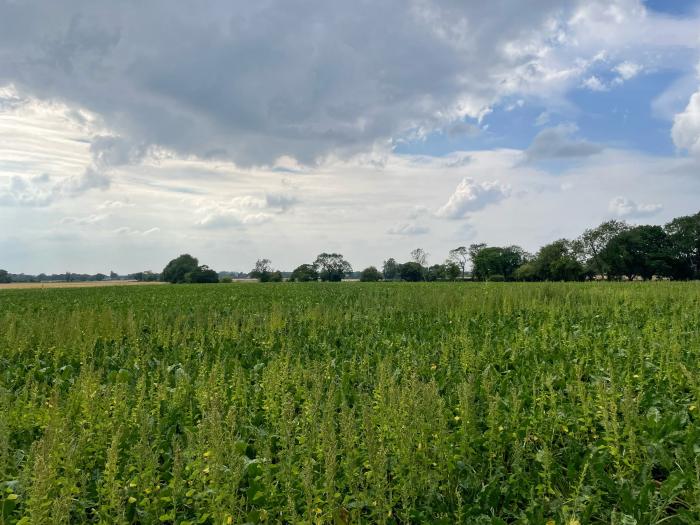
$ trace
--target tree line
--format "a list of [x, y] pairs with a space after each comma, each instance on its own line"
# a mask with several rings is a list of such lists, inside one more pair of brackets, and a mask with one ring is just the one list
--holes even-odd
[[[533, 255], [516, 245], [494, 247], [479, 243], [453, 248], [443, 263], [428, 265], [429, 254], [420, 248], [413, 250], [408, 261], [400, 263], [392, 257], [384, 261], [381, 270], [371, 265], [360, 272], [354, 272], [350, 263], [339, 253], [320, 253], [313, 262], [299, 265], [290, 275], [273, 268], [270, 259], [259, 259], [248, 275], [262, 282], [279, 282], [285, 280], [300, 282], [324, 281], [335, 282], [351, 277], [364, 281], [445, 281], [468, 280], [491, 281], [580, 281], [597, 279], [620, 280], [663, 278], [678, 280], [700, 279], [700, 213], [690, 216], [677, 217], [664, 226], [652, 225], [630, 225], [623, 221], [609, 220], [594, 228], [586, 229], [576, 240], [560, 239], [542, 247]], [[216, 272], [198, 264], [198, 260], [186, 254], [170, 262], [163, 272], [163, 279], [172, 282], [217, 282]]]
[[161, 277], [159, 273], [148, 271], [137, 272], [132, 274], [120, 275], [112, 271], [108, 274], [101, 273], [91, 274], [68, 272], [57, 274], [50, 274], [42, 273], [34, 275], [22, 273], [16, 274], [10, 273], [6, 270], [0, 269], [0, 284], [15, 283], [67, 282], [95, 282], [111, 280], [127, 280], [142, 281], [146, 282], [151, 281], [160, 281]]
[[550, 281], [580, 281], [593, 279], [626, 280], [661, 278], [676, 280], [700, 279], [700, 212], [694, 215], [678, 217], [663, 226], [653, 225], [632, 226], [623, 221], [609, 220], [594, 228], [586, 229], [576, 240], [561, 239], [544, 246], [534, 255], [529, 254], [517, 246], [494, 247], [478, 244], [470, 246], [467, 251], [472, 263], [472, 275], [474, 279], [483, 280]]
[[[700, 212], [694, 215], [678, 217], [663, 225], [630, 225], [623, 221], [609, 220], [594, 228], [587, 229], [576, 239], [560, 239], [542, 247], [533, 255], [518, 246], [490, 246], [480, 243], [453, 248], [443, 263], [428, 265], [429, 254], [420, 248], [413, 250], [408, 261], [400, 263], [392, 257], [384, 261], [381, 270], [372, 265], [355, 273], [350, 263], [339, 253], [320, 253], [313, 262], [301, 264], [290, 273], [274, 269], [269, 259], [259, 259], [249, 273], [223, 272], [218, 273], [186, 253], [169, 262], [161, 273], [139, 272], [125, 277], [146, 281], [159, 280], [175, 283], [204, 283], [231, 282], [232, 277], [248, 277], [264, 282], [279, 282], [285, 280], [300, 282], [323, 281], [335, 282], [350, 278], [366, 281], [445, 281], [468, 280], [493, 281], [580, 281], [597, 279], [628, 280], [660, 278], [676, 280], [700, 279]], [[105, 280], [107, 275], [60, 274], [32, 276], [11, 274], [0, 269], [0, 283], [42, 280]], [[111, 271], [109, 279], [124, 278]]]

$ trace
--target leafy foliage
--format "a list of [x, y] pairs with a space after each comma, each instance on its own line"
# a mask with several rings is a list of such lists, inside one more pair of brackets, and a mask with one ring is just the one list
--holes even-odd
[[611, 239], [600, 255], [608, 270], [609, 276], [618, 277], [624, 276], [631, 280], [637, 277], [650, 280], [654, 275], [663, 276], [668, 275], [670, 269], [669, 260], [670, 254], [668, 237], [660, 226], [638, 226], [626, 230]]
[[381, 280], [383, 276], [381, 272], [374, 266], [371, 266], [366, 268], [361, 272], [360, 277], [360, 281], [365, 282], [376, 282]]
[[384, 280], [396, 280], [400, 278], [400, 266], [394, 258], [390, 258], [385, 260], [383, 264], [382, 271]]
[[269, 259], [258, 259], [254, 269], [249, 273], [249, 277], [257, 279], [261, 282], [280, 282], [283, 280], [281, 272], [272, 269], [271, 262]]
[[324, 281], [339, 282], [348, 274], [352, 272], [352, 266], [345, 260], [341, 254], [324, 252], [318, 256], [313, 265], [318, 268], [320, 280]]
[[187, 282], [187, 275], [192, 272], [197, 270], [199, 264], [198, 259], [188, 254], [184, 254], [170, 261], [164, 269], [161, 275], [163, 280], [172, 283], [183, 283]]
[[524, 263], [526, 259], [524, 251], [515, 245], [510, 247], [483, 247], [475, 251], [473, 261], [473, 274], [475, 278], [483, 280], [493, 280], [493, 276], [502, 276], [504, 280], [509, 280], [514, 277], [516, 270]]
[[302, 264], [295, 269], [292, 273], [290, 277], [290, 281], [305, 282], [318, 281], [319, 277], [318, 271], [314, 265], [310, 264]]
[[173, 284], [190, 283], [219, 283], [218, 274], [205, 265], [200, 266], [197, 258], [193, 257], [188, 254], [183, 254], [175, 259], [171, 260], [162, 272], [162, 279]]
[[417, 262], [413, 261], [408, 262], [404, 263], [399, 266], [399, 274], [401, 279], [405, 281], [412, 282], [416, 282], [424, 280], [424, 274], [425, 270], [422, 265]]
[[524, 523], [698, 523], [700, 519], [700, 421], [698, 411], [700, 392], [700, 283], [646, 283], [439, 284], [355, 283], [346, 285], [134, 287], [2, 291], [0, 301], [0, 523], [30, 523]]

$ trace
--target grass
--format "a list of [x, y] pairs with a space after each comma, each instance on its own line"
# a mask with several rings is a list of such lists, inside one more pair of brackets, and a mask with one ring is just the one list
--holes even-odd
[[6, 291], [0, 294], [0, 523], [422, 523], [698, 523], [700, 519], [700, 373], [700, 283], [569, 283], [565, 284], [302, 284], [130, 287]]

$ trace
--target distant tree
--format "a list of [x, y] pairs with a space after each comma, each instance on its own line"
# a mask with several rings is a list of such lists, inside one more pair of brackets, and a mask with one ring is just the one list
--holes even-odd
[[457, 280], [460, 276], [461, 270], [458, 264], [451, 260], [447, 260], [444, 264], [434, 264], [424, 271], [425, 280], [430, 281], [452, 281]]
[[274, 272], [271, 265], [271, 261], [268, 259], [259, 259], [256, 261], [255, 268], [249, 273], [249, 277], [257, 279], [261, 282], [271, 282]]
[[601, 224], [595, 228], [585, 230], [574, 245], [580, 254], [580, 258], [587, 261], [588, 266], [594, 275], [607, 276], [608, 270], [606, 266], [606, 262], [602, 256], [603, 251], [611, 240], [619, 234], [631, 228], [624, 221], [610, 220]]
[[472, 267], [474, 264], [474, 262], [477, 255], [481, 250], [487, 247], [487, 244], [483, 243], [474, 243], [469, 246], [467, 250], [469, 255], [469, 258], [472, 262]]
[[362, 271], [360, 275], [360, 281], [365, 282], [376, 282], [381, 280], [383, 276], [381, 272], [377, 268], [373, 266], [369, 266]]
[[458, 279], [461, 275], [464, 279], [464, 267], [453, 261], [449, 260], [444, 263], [443, 267], [444, 269], [443, 273], [446, 280], [454, 281]]
[[518, 281], [538, 281], [539, 277], [535, 263], [532, 261], [528, 261], [519, 266], [513, 274], [513, 278]]
[[110, 275], [109, 276], [110, 280], [117, 280], [119, 277], [119, 275], [113, 271], [110, 271]]
[[670, 263], [671, 268], [670, 275], [673, 279], [700, 279], [700, 213], [690, 216], [685, 216], [679, 217], [666, 224], [664, 228], [669, 238], [669, 246], [671, 258]]
[[9, 274], [6, 270], [0, 269], [0, 283], [4, 284], [12, 282], [12, 280]]
[[425, 267], [427, 263], [427, 259], [429, 254], [421, 248], [417, 248], [412, 250], [410, 254], [412, 261], [418, 263], [420, 266]]
[[106, 279], [107, 277], [107, 275], [100, 273], [98, 273], [94, 275], [94, 280], [97, 281], [102, 281]]
[[468, 248], [464, 246], [461, 246], [454, 249], [450, 250], [449, 255], [449, 259], [458, 265], [461, 270], [461, 275], [463, 280], [465, 278], [466, 270], [466, 266], [469, 259], [469, 252]]
[[382, 270], [384, 280], [395, 280], [400, 278], [400, 266], [394, 258], [390, 258], [383, 262], [383, 272]]
[[[575, 255], [570, 242], [565, 239], [560, 239], [541, 248], [536, 256], [531, 262], [527, 263], [528, 269], [526, 270], [517, 269], [515, 277], [521, 277], [525, 280], [533, 280], [527, 277], [534, 277], [534, 280], [548, 281], [575, 281], [582, 280], [586, 277], [586, 272], [584, 267]], [[532, 271], [535, 275], [528, 275], [527, 271]]]
[[352, 266], [345, 260], [341, 254], [325, 252], [319, 255], [313, 265], [318, 268], [320, 280], [324, 281], [339, 282], [348, 274], [352, 272]]
[[268, 283], [269, 282], [281, 282], [283, 281], [283, 277], [281, 272], [279, 271], [272, 271], [269, 275]]
[[225, 275], [221, 277], [220, 277], [219, 281], [220, 283], [229, 284], [233, 282], [232, 277], [229, 275]]
[[196, 269], [186, 274], [186, 282], [193, 283], [218, 283], [219, 281], [218, 273], [207, 266], [203, 265], [196, 268]]
[[171, 283], [183, 283], [187, 282], [186, 277], [189, 273], [196, 271], [198, 267], [198, 259], [188, 254], [183, 254], [169, 262], [162, 272], [162, 280]]
[[290, 277], [291, 281], [301, 282], [305, 282], [318, 281], [319, 277], [318, 272], [315, 266], [311, 264], [302, 264], [295, 269], [292, 273]]
[[526, 254], [519, 246], [510, 246], [508, 247], [483, 247], [476, 252], [473, 259], [473, 274], [477, 279], [484, 280], [493, 280], [492, 277], [497, 276], [503, 276], [504, 280], [511, 280], [515, 272], [526, 260]]
[[399, 269], [399, 273], [402, 280], [412, 282], [422, 281], [424, 278], [424, 267], [419, 263], [414, 261], [410, 261], [400, 265]]
[[445, 266], [441, 264], [435, 264], [426, 269], [424, 273], [425, 277], [425, 280], [431, 282], [436, 281], [445, 280]]
[[621, 232], [610, 240], [600, 254], [600, 258], [611, 277], [620, 277], [624, 276], [631, 280], [637, 277], [647, 280], [655, 276], [666, 276], [671, 272], [670, 258], [670, 244], [669, 237], [660, 226], [637, 226]]

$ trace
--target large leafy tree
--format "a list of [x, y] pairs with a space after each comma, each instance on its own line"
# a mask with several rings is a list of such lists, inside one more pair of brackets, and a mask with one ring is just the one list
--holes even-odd
[[346, 261], [341, 254], [335, 253], [324, 253], [318, 255], [318, 256], [313, 265], [318, 268], [320, 280], [324, 281], [339, 282], [348, 274], [352, 272], [352, 268], [349, 262]]
[[594, 275], [606, 276], [608, 273], [606, 262], [602, 254], [609, 242], [616, 236], [630, 228], [624, 221], [613, 220], [609, 220], [594, 228], [588, 229], [576, 240], [574, 246], [579, 255], [582, 259], [586, 260], [590, 269]]
[[219, 278], [217, 272], [211, 269], [207, 265], [203, 265], [196, 268], [196, 269], [186, 275], [186, 282], [195, 283], [219, 283]]
[[487, 247], [487, 244], [483, 243], [474, 243], [469, 245], [467, 249], [469, 257], [469, 258], [472, 262], [472, 266], [477, 255], [482, 249]]
[[6, 270], [0, 269], [0, 283], [10, 283], [11, 279], [8, 272]]
[[257, 279], [261, 282], [282, 282], [282, 274], [278, 271], [273, 270], [270, 259], [259, 259], [256, 261], [255, 268], [249, 273], [249, 277]]
[[429, 282], [436, 281], [445, 280], [445, 269], [444, 265], [440, 264], [434, 264], [428, 268], [425, 272], [425, 277], [426, 281], [431, 281]]
[[671, 267], [671, 276], [675, 279], [696, 279], [700, 278], [700, 213], [690, 216], [684, 216], [676, 218], [666, 225], [664, 229], [669, 238], [669, 242], [672, 259], [670, 263]]
[[454, 281], [461, 275], [461, 269], [457, 263], [449, 259], [443, 264], [437, 264], [430, 266], [424, 273], [426, 281]]
[[458, 279], [460, 275], [464, 278], [464, 268], [457, 263], [451, 260], [447, 260], [442, 266], [444, 279], [453, 281]]
[[399, 269], [399, 273], [402, 280], [412, 282], [422, 281], [424, 278], [424, 267], [419, 263], [414, 261], [410, 261], [400, 265]]
[[631, 228], [621, 232], [610, 240], [600, 254], [601, 258], [611, 277], [620, 277], [624, 276], [631, 280], [637, 277], [647, 280], [655, 276], [668, 276], [671, 269], [671, 257], [669, 237], [661, 226], [654, 226], [644, 225]]
[[395, 280], [400, 278], [400, 266], [394, 258], [390, 258], [384, 261], [382, 271], [384, 280]]
[[188, 254], [184, 254], [170, 261], [161, 274], [162, 280], [172, 283], [215, 283], [219, 282], [218, 275], [216, 272], [205, 265], [199, 266], [198, 259]]
[[428, 257], [429, 254], [421, 248], [416, 248], [410, 252], [411, 260], [415, 262], [424, 267], [426, 266]]
[[469, 249], [464, 246], [460, 246], [449, 251], [449, 259], [458, 265], [461, 270], [461, 275], [464, 280], [466, 272], [466, 265], [469, 258]]
[[198, 259], [188, 254], [183, 254], [169, 262], [164, 269], [162, 273], [162, 280], [172, 283], [183, 283], [188, 282], [187, 275], [197, 270], [199, 264]]
[[[565, 239], [560, 239], [541, 248], [536, 256], [528, 265], [533, 273], [536, 280], [559, 281], [568, 281], [583, 280], [586, 275], [584, 266], [577, 259], [571, 246], [571, 243]], [[521, 273], [525, 273], [524, 269]]]
[[314, 265], [310, 264], [303, 264], [294, 269], [290, 277], [290, 281], [305, 282], [318, 281], [319, 277], [318, 271]]
[[509, 280], [513, 278], [516, 271], [526, 260], [526, 254], [519, 246], [511, 246], [507, 247], [483, 247], [476, 252], [473, 259], [473, 273], [476, 278], [482, 280], [488, 280], [494, 277], [498, 277], [502, 276], [505, 280]]
[[381, 280], [383, 276], [381, 272], [377, 268], [373, 266], [369, 266], [362, 271], [360, 275], [360, 281], [365, 282], [376, 282]]

